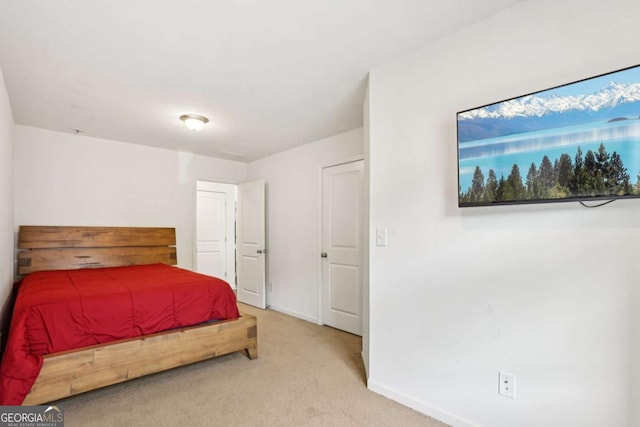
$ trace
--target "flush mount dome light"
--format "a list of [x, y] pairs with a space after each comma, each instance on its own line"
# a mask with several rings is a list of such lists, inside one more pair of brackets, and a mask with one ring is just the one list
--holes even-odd
[[184, 123], [187, 128], [193, 131], [198, 131], [203, 129], [204, 125], [209, 122], [209, 119], [203, 116], [194, 114], [186, 114], [179, 117]]

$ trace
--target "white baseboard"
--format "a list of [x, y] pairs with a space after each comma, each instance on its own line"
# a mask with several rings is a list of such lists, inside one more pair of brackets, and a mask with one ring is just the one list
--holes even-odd
[[317, 317], [314, 317], [310, 316], [291, 310], [276, 306], [270, 305], [268, 308], [275, 311], [294, 317], [307, 321], [312, 323], [317, 324]]
[[363, 364], [365, 371], [365, 377], [367, 380], [367, 382], [369, 378], [368, 365], [367, 360], [366, 362], [364, 352], [361, 352], [361, 356]]
[[437, 409], [425, 403], [407, 396], [369, 379], [367, 385], [370, 390], [404, 405], [433, 418], [455, 427], [478, 427], [477, 425], [448, 413]]

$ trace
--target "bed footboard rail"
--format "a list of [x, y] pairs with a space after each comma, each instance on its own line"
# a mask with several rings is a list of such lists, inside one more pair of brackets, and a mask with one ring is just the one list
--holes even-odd
[[56, 400], [99, 388], [237, 351], [245, 351], [250, 359], [257, 358], [257, 320], [255, 316], [242, 314], [240, 318], [178, 329], [84, 348], [76, 350], [57, 353], [45, 356], [41, 371], [29, 394], [25, 398], [23, 405], [35, 405]]

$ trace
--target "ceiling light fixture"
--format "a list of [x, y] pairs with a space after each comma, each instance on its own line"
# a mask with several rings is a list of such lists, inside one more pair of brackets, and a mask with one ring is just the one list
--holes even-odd
[[203, 116], [194, 114], [184, 114], [179, 117], [184, 123], [187, 128], [193, 131], [198, 131], [203, 129], [204, 125], [209, 122], [209, 119]]

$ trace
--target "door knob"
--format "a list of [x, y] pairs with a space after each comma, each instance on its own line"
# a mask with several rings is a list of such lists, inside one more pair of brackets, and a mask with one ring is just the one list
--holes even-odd
[[326, 252], [322, 252], [321, 255], [322, 258], [327, 258], [327, 256], [328, 256]]
[[257, 250], [258, 255], [259, 254], [262, 254], [263, 252], [263, 250]]

